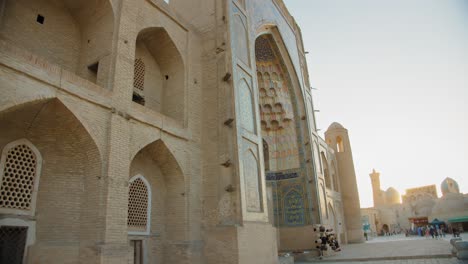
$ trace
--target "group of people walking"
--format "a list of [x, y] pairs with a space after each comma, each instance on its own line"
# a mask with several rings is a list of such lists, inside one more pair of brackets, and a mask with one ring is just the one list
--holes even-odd
[[427, 238], [429, 238], [430, 235], [434, 240], [434, 238], [437, 239], [444, 237], [446, 232], [444, 229], [445, 228], [439, 228], [439, 226], [435, 226], [435, 227], [431, 225], [432, 226], [426, 226], [425, 230], [424, 231], [424, 236]]
[[424, 226], [418, 227], [414, 229], [406, 229], [405, 231], [405, 235], [406, 237], [415, 235], [428, 238], [431, 237], [434, 239], [444, 238], [447, 234], [453, 234], [453, 237], [460, 237], [460, 233], [464, 232], [463, 231], [462, 228], [448, 226], [450, 227], [435, 225], [426, 225], [428, 226]]

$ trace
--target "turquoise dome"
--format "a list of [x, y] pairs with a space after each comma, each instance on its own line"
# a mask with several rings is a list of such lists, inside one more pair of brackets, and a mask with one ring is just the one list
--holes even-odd
[[441, 184], [441, 191], [443, 195], [447, 194], [448, 193], [459, 193], [459, 187], [457, 182], [451, 178], [447, 177]]

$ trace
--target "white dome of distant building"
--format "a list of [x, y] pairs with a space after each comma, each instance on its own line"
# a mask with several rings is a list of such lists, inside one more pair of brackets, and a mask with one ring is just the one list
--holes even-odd
[[385, 193], [386, 197], [385, 196], [387, 204], [399, 204], [400, 202], [401, 201], [399, 192], [395, 189], [395, 188], [391, 187], [387, 189]]
[[456, 194], [460, 193], [458, 184], [456, 181], [449, 177], [447, 177], [441, 184], [441, 189], [442, 193], [444, 196], [449, 193], [456, 193]]

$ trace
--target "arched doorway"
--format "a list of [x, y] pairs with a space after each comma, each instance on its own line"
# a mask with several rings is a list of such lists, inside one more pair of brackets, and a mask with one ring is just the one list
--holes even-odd
[[389, 233], [390, 229], [389, 231], [389, 226], [387, 224], [383, 224], [382, 229], [383, 233], [385, 234]]

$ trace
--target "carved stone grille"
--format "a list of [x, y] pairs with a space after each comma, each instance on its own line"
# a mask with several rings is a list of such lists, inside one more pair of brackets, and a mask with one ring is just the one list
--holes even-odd
[[139, 91], [143, 91], [144, 89], [144, 85], [145, 69], [145, 65], [143, 61], [139, 58], [137, 59], [135, 59], [134, 72], [134, 88], [138, 89]]
[[148, 203], [148, 189], [142, 179], [137, 179], [131, 183], [129, 193], [128, 218], [128, 225], [131, 231], [145, 231], [147, 227], [147, 223]]
[[26, 241], [27, 235], [27, 227], [3, 226], [0, 229], [0, 263], [17, 264], [23, 263], [23, 258]]
[[0, 190], [0, 208], [7, 208], [23, 210], [31, 210], [32, 196], [34, 184], [36, 173], [37, 162], [34, 152], [26, 145], [22, 144], [14, 147], [9, 150], [6, 155], [4, 170]]

